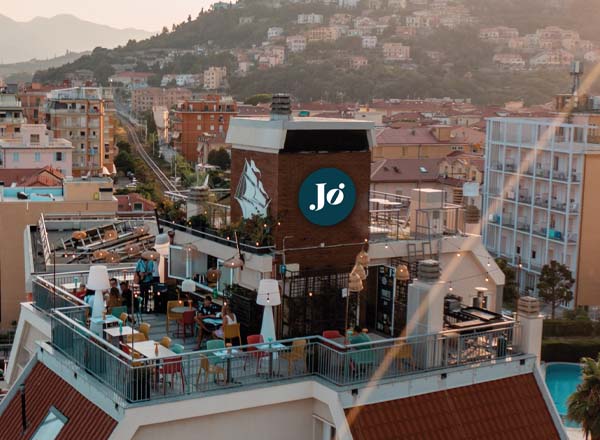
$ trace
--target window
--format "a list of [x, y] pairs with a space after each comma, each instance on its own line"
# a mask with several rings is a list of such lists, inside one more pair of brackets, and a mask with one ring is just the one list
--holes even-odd
[[451, 147], [452, 151], [463, 151], [463, 146], [453, 146]]
[[48, 413], [31, 438], [33, 440], [55, 440], [59, 435], [65, 424], [67, 423], [68, 419], [54, 407], [51, 407]]
[[18, 152], [14, 152], [12, 156], [13, 156], [13, 162], [19, 162], [19, 154]]
[[210, 125], [210, 131], [214, 131], [214, 125]]
[[133, 205], [133, 211], [143, 211], [143, 204], [140, 202], [135, 202]]
[[41, 161], [41, 153], [39, 152], [35, 152], [34, 155], [34, 161], [37, 162]]
[[536, 250], [532, 250], [531, 254], [531, 258], [534, 259], [536, 258]]
[[63, 153], [61, 152], [56, 152], [55, 155], [55, 161], [63, 161]]
[[31, 134], [30, 137], [30, 143], [35, 144], [39, 144], [40, 140], [40, 135], [38, 134]]
[[518, 246], [516, 248], [516, 253], [519, 254], [521, 253], [521, 248], [522, 247]]
[[553, 158], [553, 169], [554, 171], [558, 171], [559, 167], [559, 157], [555, 156]]

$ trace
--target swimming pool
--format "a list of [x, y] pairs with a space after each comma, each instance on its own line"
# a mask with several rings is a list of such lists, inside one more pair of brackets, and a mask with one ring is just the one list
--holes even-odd
[[551, 364], [546, 367], [546, 375], [545, 380], [555, 405], [565, 425], [571, 427], [578, 427], [578, 424], [566, 420], [567, 408], [567, 402], [568, 398], [576, 389], [577, 385], [581, 383], [582, 379], [582, 373], [580, 364], [561, 363]]

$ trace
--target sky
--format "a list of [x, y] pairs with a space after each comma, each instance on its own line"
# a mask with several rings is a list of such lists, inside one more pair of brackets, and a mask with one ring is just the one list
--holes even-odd
[[0, 13], [18, 21], [28, 21], [37, 16], [44, 17], [51, 17], [58, 14], [72, 14], [82, 19], [119, 28], [134, 28], [155, 32], [160, 31], [165, 24], [170, 28], [172, 23], [179, 23], [187, 18], [189, 13], [195, 18], [202, 7], [206, 9], [217, 0], [103, 0], [99, 1], [87, 0], [24, 0], [20, 1], [8, 0], [2, 0]]

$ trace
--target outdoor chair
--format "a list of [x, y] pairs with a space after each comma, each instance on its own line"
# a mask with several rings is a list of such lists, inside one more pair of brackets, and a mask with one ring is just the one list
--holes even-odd
[[160, 345], [164, 346], [166, 348], [170, 348], [172, 342], [170, 337], [166, 336], [164, 336], [160, 341]]
[[178, 300], [167, 301], [166, 326], [166, 330], [168, 334], [169, 332], [169, 322], [172, 320], [176, 321], [182, 318], [182, 314], [180, 313], [175, 313], [171, 312], [171, 309], [178, 307], [182, 305]]
[[234, 324], [226, 325], [223, 326], [223, 338], [225, 341], [230, 340], [237, 338], [239, 345], [242, 345], [242, 343], [240, 331], [240, 326], [239, 322]]
[[196, 387], [198, 387], [203, 371], [204, 373], [204, 383], [207, 384], [210, 375], [213, 374], [215, 377], [215, 382], [219, 381], [218, 380], [218, 376], [221, 375], [223, 379], [221, 380], [225, 383], [225, 371], [218, 363], [210, 361], [209, 357], [215, 357], [217, 356], [209, 354], [208, 356], [204, 355], [200, 355], [200, 364], [197, 375], [196, 380]]
[[117, 307], [112, 307], [111, 311], [111, 315], [115, 317], [120, 319], [121, 314], [127, 312], [127, 306], [119, 306]]
[[[349, 353], [349, 357], [351, 370], [357, 374], [367, 371], [375, 364], [376, 360], [371, 344], [367, 344], [356, 347], [353, 347]], [[359, 334], [351, 337], [349, 341], [351, 345], [362, 344], [371, 341], [368, 335], [364, 333]]]
[[171, 348], [170, 348], [174, 353], [179, 354], [183, 353], [184, 349], [184, 346], [180, 344], [173, 344]]
[[139, 332], [145, 335], [147, 340], [151, 339], [150, 338], [150, 331], [151, 325], [148, 323], [143, 323], [139, 325]]
[[146, 336], [142, 333], [138, 333], [131, 335], [132, 334], [127, 334], [125, 337], [125, 339], [127, 343], [131, 343], [133, 339], [134, 344], [136, 342], [142, 342], [147, 340]]
[[307, 369], [306, 362], [306, 349], [307, 341], [304, 339], [300, 339], [298, 340], [294, 340], [291, 347], [290, 351], [285, 351], [280, 353], [280, 359], [287, 361], [288, 365], [288, 376], [291, 376], [292, 368], [295, 362], [302, 361], [303, 368], [303, 372], [306, 373]]
[[167, 376], [170, 376], [171, 381], [171, 387], [174, 388], [174, 380], [175, 376], [180, 375], [182, 384], [182, 393], [186, 392], [185, 391], [185, 380], [183, 372], [182, 357], [175, 357], [171, 358], [165, 358], [159, 366], [159, 372], [163, 377], [163, 394], [166, 394], [167, 380]]
[[337, 330], [325, 330], [324, 332], [323, 330], [322, 336], [327, 339], [334, 339], [343, 337], [343, 335]]
[[[249, 357], [252, 357], [256, 359], [256, 374], [258, 375], [259, 372], [260, 362], [262, 358], [268, 357], [268, 352], [263, 351], [254, 346], [250, 346], [252, 347], [247, 347], [246, 352], [250, 354], [245, 359], [243, 368], [245, 372], [246, 367], [246, 363]], [[247, 336], [247, 344], [252, 345], [259, 344], [264, 342], [263, 336], [259, 334], [260, 335], [251, 335]]]
[[183, 340], [185, 344], [186, 328], [189, 326], [191, 329], [191, 333], [192, 337], [194, 336], [195, 326], [195, 319], [196, 312], [193, 310], [189, 310], [181, 314], [181, 318], [177, 319], [177, 338], [180, 334], [179, 328], [180, 324], [183, 328]]

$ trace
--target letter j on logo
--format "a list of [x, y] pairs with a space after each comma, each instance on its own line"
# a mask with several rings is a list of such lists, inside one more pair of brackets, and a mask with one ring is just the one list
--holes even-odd
[[324, 168], [311, 173], [304, 181], [301, 185], [299, 193], [299, 206], [302, 213], [311, 223], [322, 226], [329, 226], [337, 224], [346, 218], [351, 212], [355, 204], [356, 198], [356, 192], [354, 184], [350, 177], [341, 170], [334, 168]]

